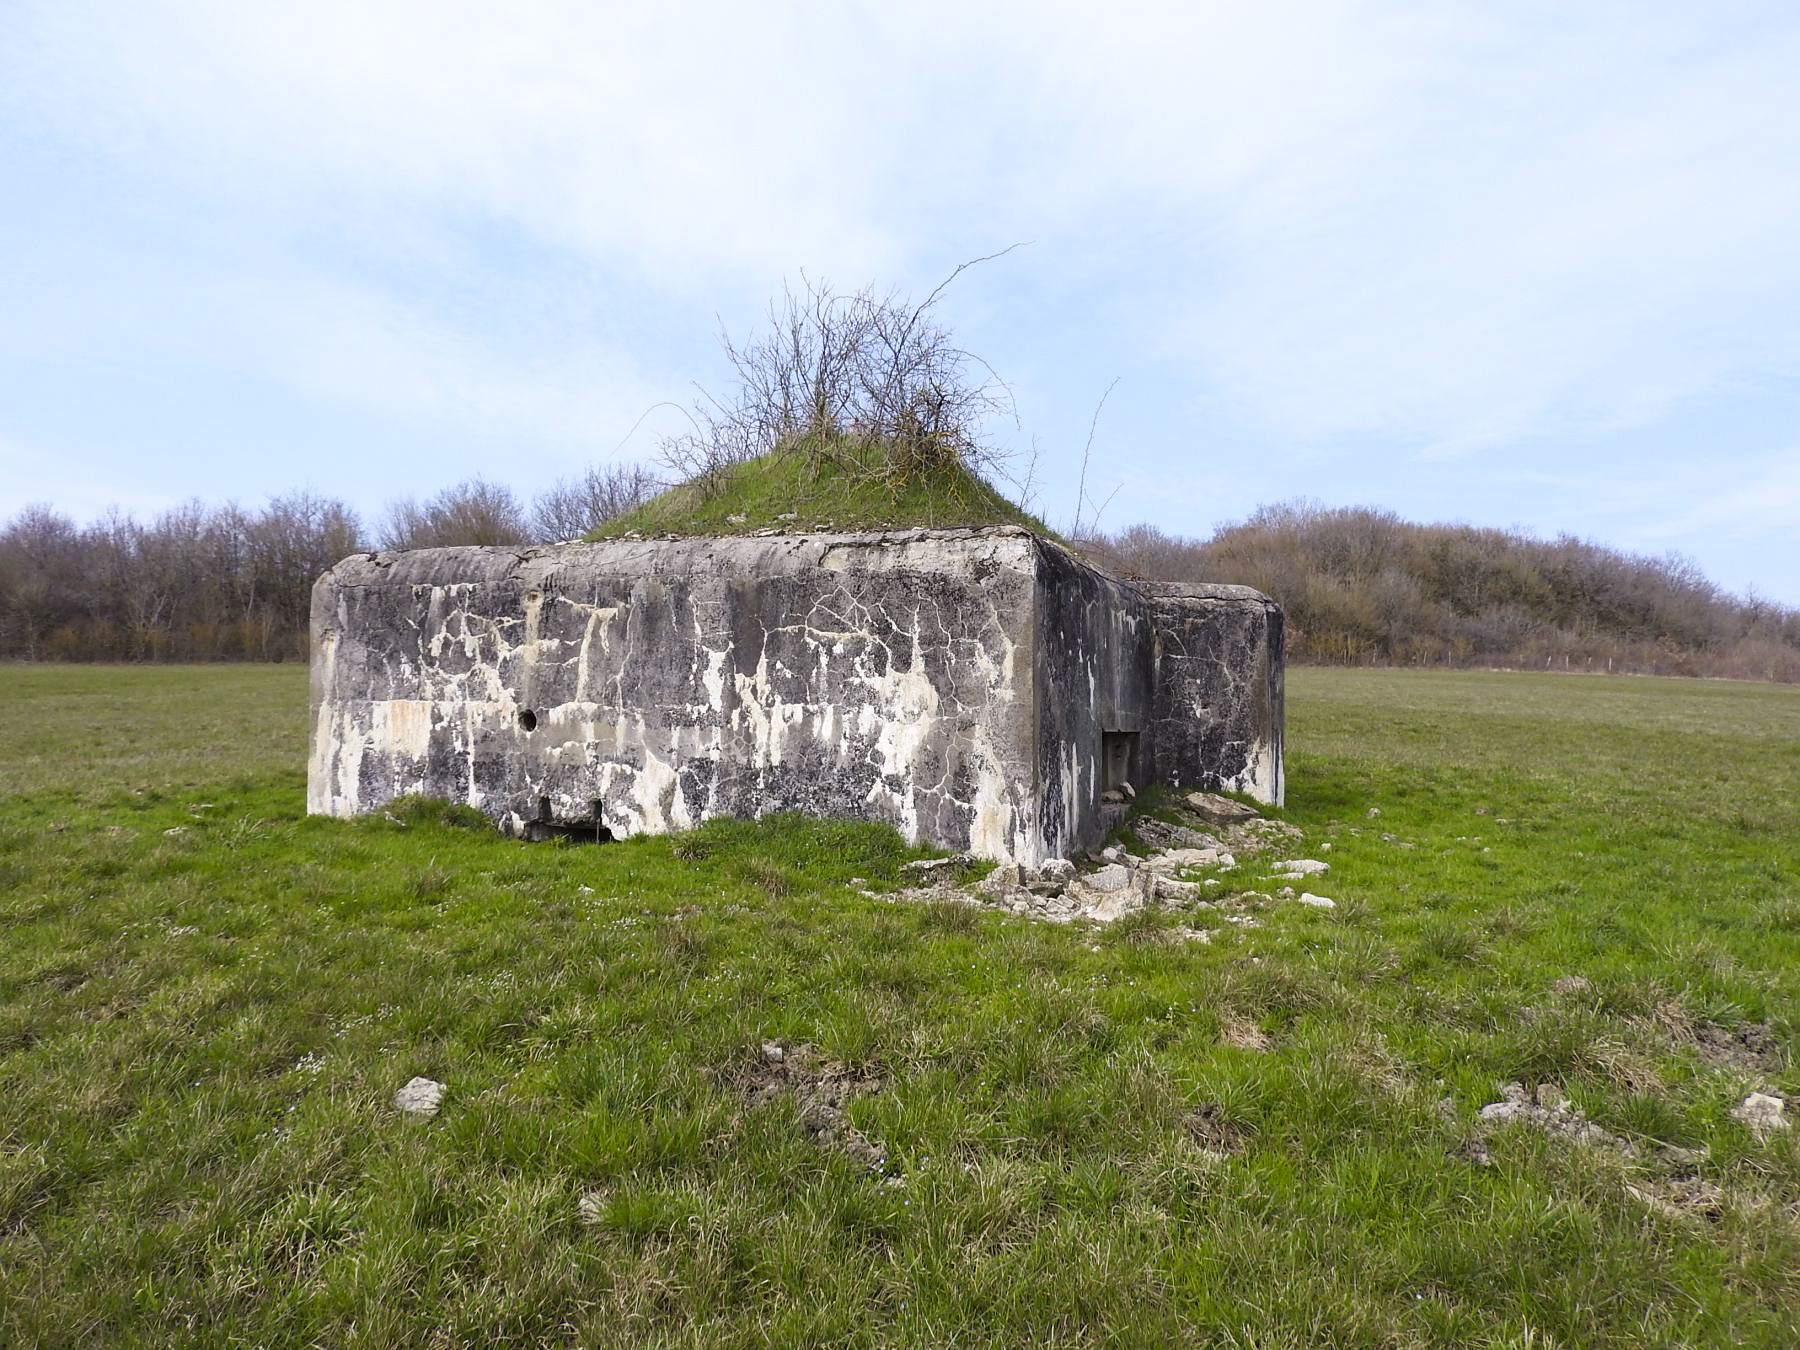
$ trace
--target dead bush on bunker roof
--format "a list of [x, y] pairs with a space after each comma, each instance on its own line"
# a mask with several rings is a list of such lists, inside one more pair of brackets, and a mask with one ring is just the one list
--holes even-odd
[[847, 294], [802, 274], [799, 290], [788, 287], [770, 306], [762, 330], [741, 342], [724, 333], [721, 340], [737, 384], [735, 398], [721, 399], [705, 393], [694, 410], [693, 430], [663, 442], [662, 457], [673, 471], [705, 488], [724, 484], [732, 467], [756, 456], [779, 452], [805, 455], [812, 466], [894, 486], [958, 467], [1004, 478], [1007, 456], [982, 437], [983, 426], [994, 416], [1017, 417], [1010, 390], [985, 362], [960, 347], [933, 313], [949, 283], [976, 261], [961, 265], [920, 304], [869, 288]]

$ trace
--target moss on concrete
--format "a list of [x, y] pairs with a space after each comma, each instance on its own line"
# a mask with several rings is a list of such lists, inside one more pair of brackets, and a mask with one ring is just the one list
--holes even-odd
[[903, 473], [880, 446], [846, 440], [825, 444], [803, 443], [767, 454], [673, 487], [636, 510], [607, 523], [587, 536], [594, 540], [619, 538], [630, 534], [737, 535], [772, 529], [787, 532], [878, 530], [886, 528], [941, 528], [1003, 524], [1018, 525], [1063, 542], [1042, 520], [1013, 503], [988, 482], [961, 464]]

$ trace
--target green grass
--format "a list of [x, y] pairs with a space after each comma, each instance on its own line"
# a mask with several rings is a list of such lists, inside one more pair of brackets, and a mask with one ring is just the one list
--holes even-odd
[[[429, 804], [350, 824], [303, 817], [304, 672], [297, 669], [6, 669], [0, 678], [0, 1344], [329, 1345], [658, 1344], [1793, 1345], [1800, 1337], [1800, 1130], [1759, 1142], [1726, 1113], [1752, 1086], [1793, 1093], [1800, 935], [1800, 689], [1669, 681], [1317, 670], [1290, 671], [1290, 809], [1337, 911], [1276, 904], [1206, 945], [1172, 940], [1207, 915], [1163, 912], [1105, 929], [1059, 928], [969, 908], [864, 898], [896, 885], [907, 851], [882, 828], [788, 818], [602, 847], [518, 844]], [[1470, 1159], [1478, 1111], [1502, 1081], [1556, 1084], [1637, 1153], [1564, 1145], [1521, 1127], [1490, 1132], [1486, 1166]], [[1767, 1026], [1775, 1051], [1759, 1068], [1702, 1056], [1700, 1033]], [[1632, 1196], [1691, 1172], [1719, 1189], [1719, 1203], [1672, 1216]], [[436, 1119], [400, 1118], [389, 1102], [414, 1074], [449, 1085]], [[760, 1045], [793, 1047], [798, 1083], [772, 1081]], [[1660, 1145], [1706, 1150], [1699, 1162], [1669, 1162]], [[823, 1107], [813, 1077], [848, 1088]]]
[[848, 531], [1011, 524], [1057, 539], [1043, 522], [1011, 502], [987, 482], [960, 465], [906, 475], [892, 474], [879, 449], [847, 440], [822, 451], [805, 444], [730, 467], [715, 483], [689, 482], [674, 487], [637, 510], [608, 522], [589, 536], [594, 539], [618, 538], [630, 533], [714, 535], [746, 534], [769, 528], [789, 532], [825, 529]]

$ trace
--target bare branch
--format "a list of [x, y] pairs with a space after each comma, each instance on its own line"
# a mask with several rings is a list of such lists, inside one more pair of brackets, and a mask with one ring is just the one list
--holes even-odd
[[1103, 393], [1095, 408], [1090, 423], [1090, 429], [1084, 447], [1080, 477], [1078, 485], [1077, 512], [1070, 532], [1072, 538], [1079, 537], [1082, 508], [1086, 501], [1085, 484], [1093, 440], [1097, 429], [1098, 418], [1108, 399], [1121, 378], [1116, 376]]

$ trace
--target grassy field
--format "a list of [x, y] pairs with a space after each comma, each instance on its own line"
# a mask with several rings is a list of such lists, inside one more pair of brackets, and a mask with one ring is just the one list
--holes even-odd
[[[2, 667], [0, 683], [0, 1343], [11, 1345], [713, 1345], [754, 1344], [1390, 1346], [1795, 1345], [1800, 1333], [1800, 1129], [1760, 1139], [1728, 1113], [1750, 1090], [1800, 1091], [1800, 688], [1630, 679], [1316, 670], [1290, 672], [1290, 807], [1336, 910], [1273, 901], [1195, 943], [1204, 914], [1156, 911], [1103, 929], [1044, 925], [962, 906], [865, 898], [896, 885], [907, 851], [881, 828], [788, 819], [597, 848], [508, 842], [451, 811], [421, 808], [346, 824], [303, 817], [304, 672], [296, 668], [117, 669]], [[1607, 1135], [1589, 1143], [1478, 1118], [1504, 1082], [1556, 1088]], [[397, 1114], [393, 1092], [417, 1074], [448, 1085], [435, 1119]]]

